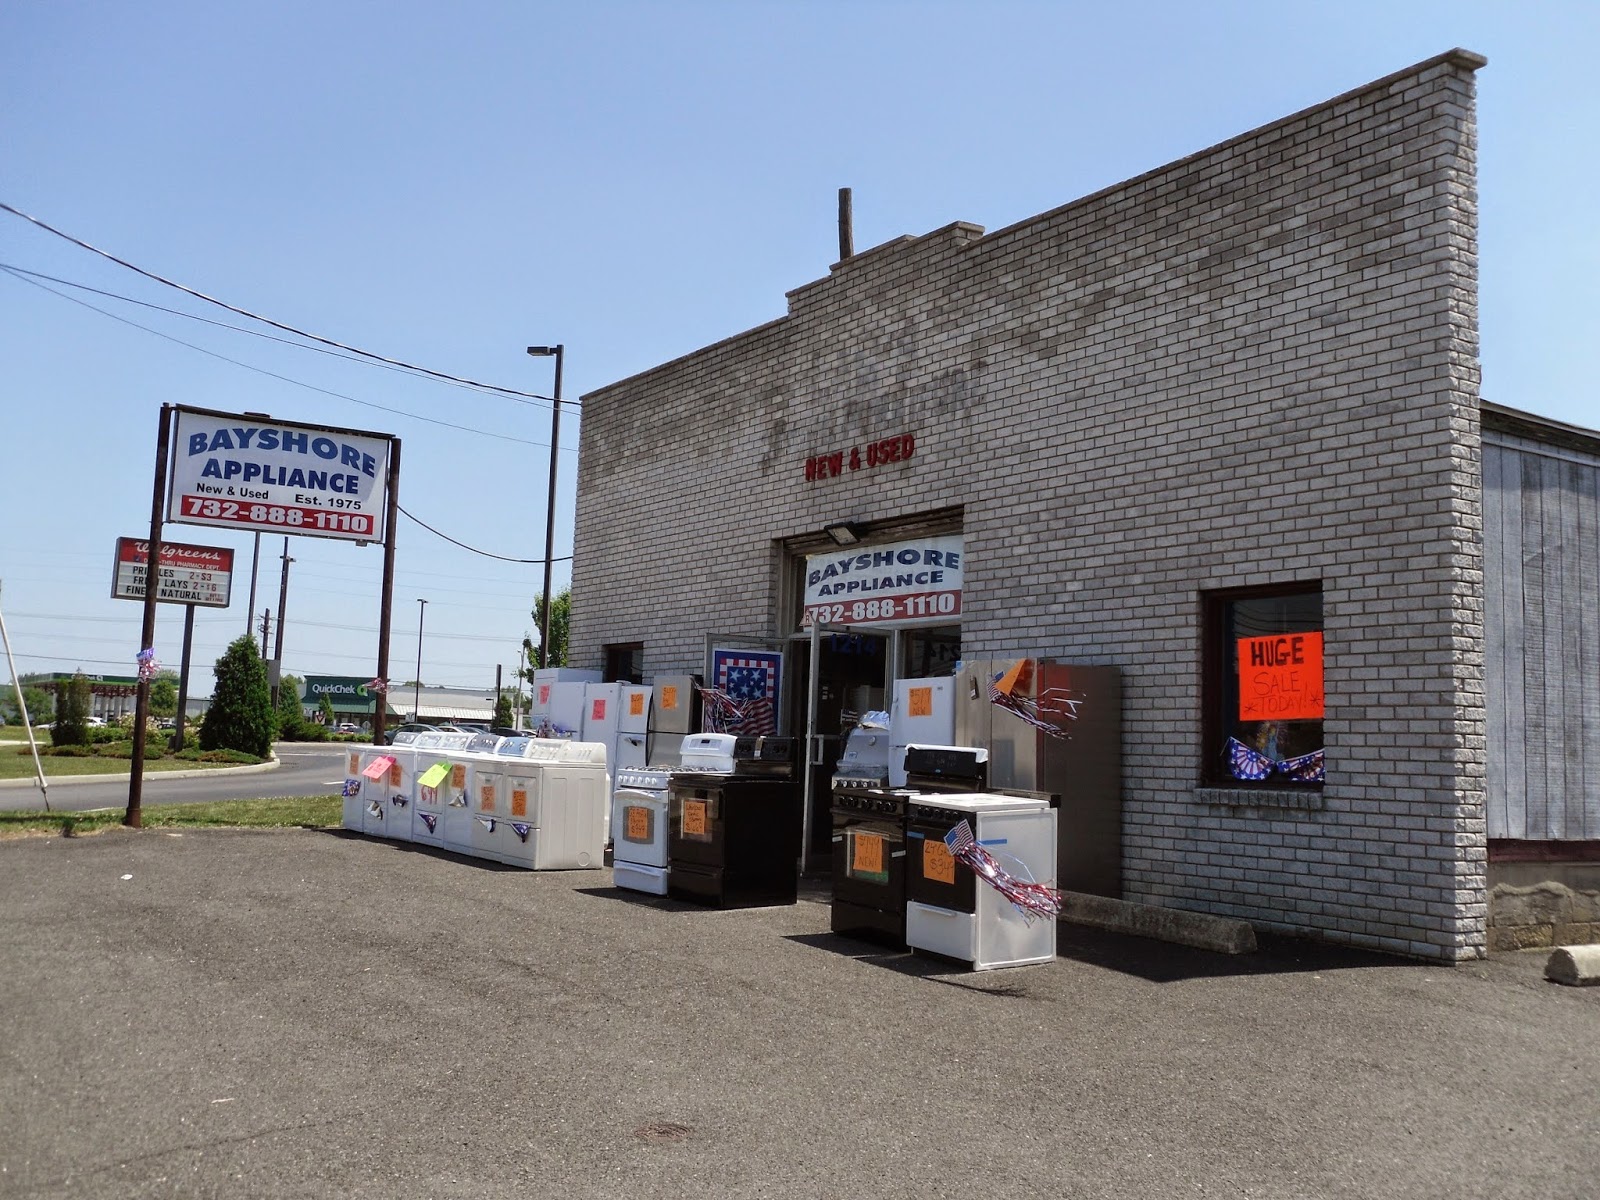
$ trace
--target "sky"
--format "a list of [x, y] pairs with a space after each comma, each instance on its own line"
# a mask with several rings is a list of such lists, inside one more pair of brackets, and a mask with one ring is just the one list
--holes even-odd
[[[1600, 234], [1592, 217], [1600, 190], [1600, 93], [1591, 84], [1600, 3], [1052, 3], [856, 0], [710, 2], [208, 3], [14, 0], [0, 6], [0, 201], [140, 268], [252, 313], [367, 352], [504, 389], [550, 397], [554, 360], [527, 357], [528, 344], [564, 345], [553, 585], [568, 581], [582, 394], [784, 315], [786, 292], [823, 276], [837, 257], [837, 189], [852, 188], [856, 251], [963, 219], [995, 230], [1157, 167], [1457, 46], [1478, 52], [1480, 319], [1484, 398], [1579, 426], [1600, 427], [1590, 356], [1600, 341]], [[0, 215], [0, 406], [7, 515], [0, 517], [0, 603], [19, 670], [133, 675], [143, 607], [109, 595], [116, 539], [148, 535], [159, 412], [163, 403], [392, 434], [402, 439], [400, 505], [463, 550], [403, 516], [398, 523], [390, 677], [493, 690], [498, 665], [509, 687], [543, 574], [551, 418], [549, 401], [486, 393], [262, 337], [299, 340], [148, 279], [3, 211]], [[376, 672], [383, 549], [303, 536], [290, 538], [283, 671], [369, 678]], [[209, 695], [212, 662], [279, 600], [285, 538], [263, 534], [256, 603], [249, 613], [252, 534], [173, 523], [164, 537], [237, 551], [232, 605], [196, 612], [190, 694]], [[183, 608], [160, 605], [154, 650], [163, 667], [180, 663]], [[662, 463], [663, 493], [693, 484]]]

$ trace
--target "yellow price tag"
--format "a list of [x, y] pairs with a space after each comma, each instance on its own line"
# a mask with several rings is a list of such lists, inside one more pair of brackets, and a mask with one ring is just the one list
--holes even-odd
[[955, 861], [947, 846], [940, 840], [927, 837], [924, 841], [923, 860], [923, 874], [926, 879], [951, 885], [955, 884]]

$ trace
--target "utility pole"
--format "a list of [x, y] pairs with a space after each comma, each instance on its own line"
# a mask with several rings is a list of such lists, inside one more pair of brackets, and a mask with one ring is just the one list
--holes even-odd
[[270, 609], [264, 609], [262, 614], [261, 631], [261, 656], [264, 662], [268, 659], [268, 647], [269, 637], [272, 620], [272, 613]]
[[280, 693], [280, 686], [282, 666], [282, 647], [285, 619], [288, 582], [289, 578], [289, 565], [295, 560], [288, 555], [289, 538], [285, 536], [282, 557], [279, 610], [271, 677], [271, 695], [273, 710], [277, 710]]

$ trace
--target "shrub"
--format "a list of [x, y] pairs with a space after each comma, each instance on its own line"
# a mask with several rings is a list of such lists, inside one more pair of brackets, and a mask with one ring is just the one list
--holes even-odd
[[78, 671], [71, 680], [58, 685], [57, 716], [52, 728], [52, 741], [58, 746], [87, 744], [89, 727], [88, 722], [91, 703], [90, 685], [82, 673]]
[[199, 744], [202, 750], [230, 749], [240, 751], [259, 760], [269, 755], [276, 726], [266, 669], [251, 635], [240, 635], [215, 664], [215, 687], [212, 701], [200, 729]]

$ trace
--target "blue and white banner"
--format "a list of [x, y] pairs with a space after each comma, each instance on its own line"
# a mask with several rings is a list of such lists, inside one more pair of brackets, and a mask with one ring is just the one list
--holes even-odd
[[166, 518], [173, 522], [361, 541], [383, 541], [390, 439], [370, 434], [178, 408]]
[[956, 620], [960, 616], [964, 566], [963, 538], [959, 535], [946, 535], [864, 547], [851, 547], [807, 557], [803, 604], [802, 629], [814, 623], [856, 625], [921, 623]]

